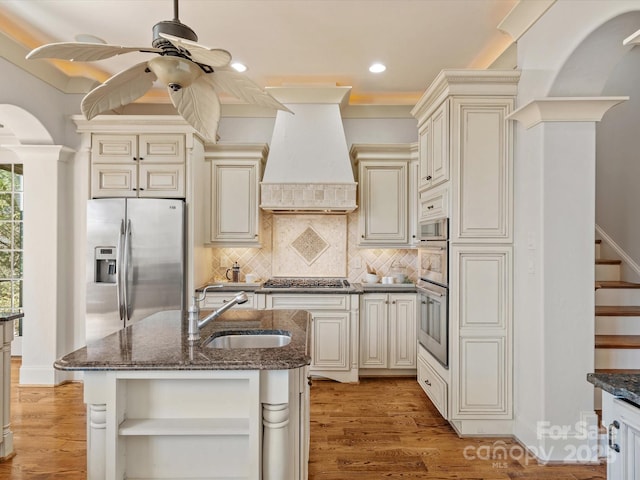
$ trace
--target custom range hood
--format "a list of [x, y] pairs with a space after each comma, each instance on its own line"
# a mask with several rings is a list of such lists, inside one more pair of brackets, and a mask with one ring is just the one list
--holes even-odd
[[351, 87], [330, 87], [273, 87], [267, 89], [271, 95], [290, 109], [294, 114], [278, 110], [276, 118], [270, 150], [261, 185], [261, 208], [266, 211], [286, 213], [347, 213], [356, 209], [356, 184], [353, 169], [346, 142], [340, 111], [341, 107], [347, 104]]

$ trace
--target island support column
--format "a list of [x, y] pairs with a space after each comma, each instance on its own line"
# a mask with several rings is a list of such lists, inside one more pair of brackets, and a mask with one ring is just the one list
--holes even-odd
[[264, 428], [263, 437], [263, 480], [279, 480], [291, 478], [289, 469], [291, 450], [289, 443], [289, 408], [288, 404], [269, 404], [263, 403], [263, 424]]

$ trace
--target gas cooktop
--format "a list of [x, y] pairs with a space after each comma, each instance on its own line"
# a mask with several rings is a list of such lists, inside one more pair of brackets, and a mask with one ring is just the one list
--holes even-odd
[[263, 284], [262, 288], [323, 288], [344, 289], [352, 287], [346, 279], [340, 278], [311, 278], [289, 277], [278, 277], [269, 279]]

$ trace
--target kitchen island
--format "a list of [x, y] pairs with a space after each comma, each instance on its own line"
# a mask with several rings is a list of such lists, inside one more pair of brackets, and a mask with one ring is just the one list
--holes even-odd
[[640, 476], [640, 373], [589, 373], [586, 380], [603, 390], [602, 395], [602, 424], [607, 428], [608, 442], [608, 449], [606, 453], [607, 463], [607, 478], [618, 480], [637, 480]]
[[[84, 395], [87, 406], [87, 476], [88, 480], [165, 478], [297, 480], [307, 479], [308, 441], [308, 400], [307, 367], [310, 362], [309, 349], [310, 315], [301, 310], [238, 310], [227, 312], [201, 330], [202, 341], [188, 341], [185, 315], [180, 311], [161, 312], [69, 354], [55, 362], [55, 367], [62, 370], [79, 370], [84, 372]], [[277, 333], [290, 335], [291, 341], [285, 346], [273, 348], [212, 348], [206, 345], [209, 339], [229, 332], [252, 333]]]

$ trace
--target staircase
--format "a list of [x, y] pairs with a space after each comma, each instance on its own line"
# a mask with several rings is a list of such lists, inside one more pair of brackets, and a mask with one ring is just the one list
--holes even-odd
[[[595, 252], [595, 366], [596, 372], [608, 373], [617, 372], [629, 372], [640, 373], [640, 284], [628, 282], [621, 280], [621, 260], [601, 259], [601, 241], [596, 239]], [[601, 409], [601, 397], [599, 389], [596, 389], [595, 408]]]

